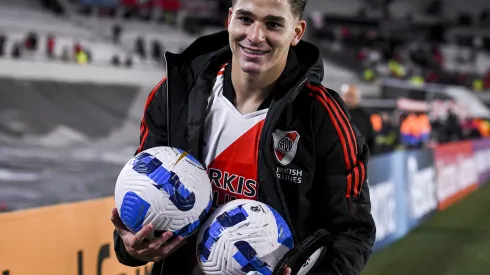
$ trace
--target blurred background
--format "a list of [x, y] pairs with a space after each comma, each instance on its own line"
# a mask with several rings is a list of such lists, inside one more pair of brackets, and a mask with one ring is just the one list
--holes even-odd
[[[224, 29], [231, 0], [0, 0], [0, 213], [0, 274], [5, 275], [32, 274], [147, 274], [148, 268], [127, 268], [119, 265], [112, 251], [110, 212], [115, 181], [121, 168], [134, 153], [138, 145], [140, 121], [147, 95], [165, 74], [165, 51], [178, 53], [199, 36]], [[353, 122], [367, 138], [371, 153], [369, 172], [373, 212], [378, 228], [375, 251], [363, 274], [490, 274], [490, 225], [485, 212], [490, 208], [490, 190], [485, 185], [490, 176], [490, 0], [309, 0], [304, 16], [308, 23], [305, 39], [319, 47], [324, 60], [325, 73], [323, 85], [340, 93], [351, 110]], [[27, 242], [34, 246], [27, 254], [18, 243]]]

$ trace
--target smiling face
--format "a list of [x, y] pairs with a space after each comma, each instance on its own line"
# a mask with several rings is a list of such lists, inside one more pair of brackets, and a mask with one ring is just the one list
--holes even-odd
[[297, 45], [304, 33], [306, 23], [297, 16], [292, 13], [291, 6], [288, 0], [237, 0], [229, 12], [229, 23], [228, 27], [230, 46], [233, 53], [233, 62], [237, 62], [243, 72], [253, 75], [267, 73], [271, 71], [282, 71], [285, 66], [290, 46]]

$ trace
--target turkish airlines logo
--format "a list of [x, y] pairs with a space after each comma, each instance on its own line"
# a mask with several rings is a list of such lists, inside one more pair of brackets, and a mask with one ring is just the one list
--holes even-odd
[[286, 165], [290, 163], [294, 158], [296, 153], [299, 140], [300, 136], [296, 131], [282, 131], [278, 129], [273, 133], [274, 152], [277, 159], [282, 165]]

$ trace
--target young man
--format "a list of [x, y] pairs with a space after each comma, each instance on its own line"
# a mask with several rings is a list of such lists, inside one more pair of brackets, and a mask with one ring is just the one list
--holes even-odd
[[[309, 274], [359, 274], [369, 257], [375, 236], [375, 226], [371, 215], [368, 187], [366, 183], [368, 150], [364, 140], [350, 122], [348, 113], [338, 94], [321, 86], [323, 72], [322, 61], [316, 47], [301, 40], [306, 27], [305, 21], [300, 19], [307, 0], [234, 0], [230, 10], [228, 31], [199, 38], [181, 54], [166, 54], [168, 75], [151, 93], [147, 102], [141, 128], [141, 144], [137, 152], [156, 146], [171, 146], [185, 150], [200, 160], [207, 166], [213, 187], [213, 199], [216, 206], [236, 198], [256, 199], [270, 205], [284, 217], [292, 230], [295, 243], [300, 242], [318, 229], [327, 229], [335, 238], [319, 268]], [[150, 261], [155, 262], [152, 274], [193, 274], [196, 267], [196, 250], [195, 237], [182, 242], [179, 238], [166, 242], [171, 236], [170, 232], [165, 233], [158, 239], [150, 243], [142, 240], [152, 226], [148, 225], [135, 235], [131, 234], [120, 221], [114, 209], [112, 219], [116, 229], [114, 236], [116, 254], [121, 263], [132, 266], [143, 265]]]

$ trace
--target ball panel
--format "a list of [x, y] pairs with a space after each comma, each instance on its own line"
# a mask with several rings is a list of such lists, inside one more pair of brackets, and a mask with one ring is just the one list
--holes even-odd
[[272, 270], [270, 269], [268, 264], [264, 262], [258, 257], [257, 253], [253, 247], [246, 241], [241, 240], [234, 243], [235, 248], [236, 246], [237, 252], [233, 256], [236, 262], [242, 267], [241, 270], [246, 273], [253, 271], [257, 271], [264, 275], [272, 275]]
[[143, 199], [134, 192], [131, 191], [126, 193], [123, 199], [121, 207], [121, 219], [126, 226], [134, 233], [138, 232], [142, 228], [145, 217], [151, 205]]
[[135, 157], [135, 160], [132, 164], [133, 169], [140, 174], [143, 174], [153, 181], [155, 187], [159, 190], [165, 191], [169, 196], [170, 201], [181, 211], [189, 211], [194, 207], [195, 201], [195, 197], [194, 193], [188, 190], [180, 180], [179, 176], [175, 172], [171, 171], [164, 167], [162, 162], [154, 156], [144, 152], [143, 152]]
[[186, 238], [195, 233], [200, 226], [205, 220], [210, 209], [212, 205], [212, 199], [210, 198], [208, 205], [201, 213], [196, 221], [193, 222], [189, 222], [188, 224], [184, 226], [179, 229], [173, 231], [174, 235], [180, 236], [184, 238]]
[[292, 249], [294, 245], [293, 242], [293, 237], [291, 232], [286, 222], [282, 216], [274, 209], [269, 206], [268, 207], [269, 209], [273, 215], [275, 219], [275, 223], [277, 228], [277, 242], [285, 246], [289, 249]]
[[245, 221], [248, 216], [247, 212], [243, 209], [241, 205], [238, 206], [218, 215], [213, 223], [207, 228], [203, 234], [202, 242], [198, 244], [199, 258], [205, 262], [208, 258], [211, 252], [212, 246], [218, 241], [221, 236], [223, 231], [227, 228], [231, 227], [243, 221]]

